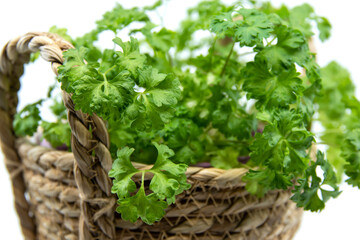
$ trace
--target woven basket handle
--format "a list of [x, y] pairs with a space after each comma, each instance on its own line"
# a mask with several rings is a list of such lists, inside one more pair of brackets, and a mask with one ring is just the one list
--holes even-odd
[[[81, 213], [79, 221], [79, 238], [83, 240], [94, 239], [115, 239], [114, 208], [117, 202], [111, 192], [111, 181], [107, 174], [113, 164], [109, 150], [109, 136], [104, 121], [96, 115], [90, 116], [74, 109], [74, 105], [69, 94], [63, 91], [63, 100], [68, 112], [68, 118], [72, 133], [72, 150], [76, 160], [74, 164], [74, 173], [77, 186], [79, 188]], [[22, 174], [18, 174], [21, 167], [21, 160], [18, 155], [15, 145], [16, 137], [13, 128], [13, 122], [18, 100], [17, 93], [20, 87], [19, 79], [23, 73], [25, 63], [29, 61], [31, 53], [40, 51], [41, 57], [51, 63], [52, 69], [57, 76], [57, 69], [63, 62], [62, 52], [74, 46], [54, 34], [48, 33], [30, 32], [7, 43], [0, 56], [0, 132], [1, 146], [4, 153], [6, 166], [12, 178], [12, 185], [15, 198], [15, 206], [18, 214], [25, 239], [36, 239], [35, 221], [29, 211], [29, 205], [24, 196], [25, 190], [25, 185]]]

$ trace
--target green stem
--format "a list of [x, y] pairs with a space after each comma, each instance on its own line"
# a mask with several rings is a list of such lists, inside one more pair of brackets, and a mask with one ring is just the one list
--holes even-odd
[[113, 66], [104, 72], [103, 74], [105, 77], [105, 75], [116, 67], [116, 65]]
[[210, 49], [210, 61], [209, 63], [210, 69], [212, 68], [212, 64], [213, 60], [214, 52], [217, 39], [217, 36], [215, 36], [213, 43]]
[[271, 41], [267, 43], [267, 46], [271, 45], [272, 43], [276, 38], [275, 36]]
[[170, 67], [173, 67], [173, 60], [169, 52], [166, 53], [166, 54], [168, 58], [168, 61], [170, 65]]
[[145, 171], [142, 171], [142, 177], [141, 188], [144, 188], [144, 183]]
[[234, 41], [231, 47], [231, 49], [228, 55], [225, 63], [221, 72], [220, 76], [222, 77], [224, 74], [226, 70], [227, 65], [230, 59], [233, 52], [234, 47], [235, 45], [235, 41]]
[[[115, 51], [116, 47], [116, 43], [114, 41], [113, 47], [113, 51]], [[117, 31], [115, 31], [114, 34], [114, 38], [117, 38]]]

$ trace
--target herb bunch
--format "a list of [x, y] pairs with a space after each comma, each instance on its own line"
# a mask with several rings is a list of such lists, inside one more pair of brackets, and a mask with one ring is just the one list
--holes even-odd
[[[123, 219], [134, 222], [139, 218], [150, 225], [162, 218], [168, 205], [175, 202], [175, 196], [190, 188], [185, 173], [189, 165], [210, 166], [226, 169], [241, 167], [248, 168], [249, 172], [243, 179], [249, 192], [261, 197], [269, 190], [293, 188], [293, 201], [306, 210], [317, 211], [323, 209], [327, 200], [337, 197], [340, 193], [338, 185], [344, 172], [349, 178], [345, 181], [356, 187], [360, 187], [360, 132], [359, 127], [360, 105], [354, 94], [354, 87], [347, 71], [334, 62], [321, 69], [316, 62], [316, 54], [309, 49], [309, 43], [315, 34], [311, 26], [316, 25], [319, 38], [324, 41], [330, 37], [331, 25], [327, 19], [316, 15], [311, 7], [306, 4], [290, 9], [285, 6], [276, 9], [269, 3], [250, 2], [227, 5], [217, 0], [203, 1], [188, 11], [188, 18], [182, 21], [177, 32], [154, 23], [149, 16], [164, 4], [160, 0], [150, 7], [126, 9], [119, 5], [103, 15], [96, 28], [83, 36], [73, 39], [63, 29], [54, 27], [50, 30], [72, 42], [75, 48], [64, 52], [65, 63], [59, 69], [58, 79], [62, 89], [70, 93], [77, 109], [89, 114], [96, 114], [107, 121], [111, 142], [111, 152], [114, 159], [113, 167], [109, 174], [113, 181], [112, 191], [118, 195], [118, 210]], [[33, 135], [40, 121], [38, 103], [28, 106], [18, 114], [15, 123], [15, 130], [18, 135]], [[102, 49], [95, 44], [104, 31], [114, 32], [114, 49]], [[42, 124], [45, 138], [57, 132], [58, 124]], [[313, 121], [320, 121], [326, 130], [317, 136], [310, 131]], [[321, 143], [328, 146], [326, 153], [318, 152], [313, 154], [316, 143], [315, 137], [320, 137]], [[132, 166], [132, 161], [154, 165], [150, 170], [138, 170]], [[151, 194], [145, 193], [144, 177], [147, 172], [153, 175], [149, 186]], [[130, 41], [125, 41], [117, 36], [125, 29], [130, 33]], [[143, 183], [139, 186], [131, 179], [135, 174], [141, 174]], [[53, 141], [64, 141], [65, 135]], [[200, 32], [207, 33], [198, 40]]]

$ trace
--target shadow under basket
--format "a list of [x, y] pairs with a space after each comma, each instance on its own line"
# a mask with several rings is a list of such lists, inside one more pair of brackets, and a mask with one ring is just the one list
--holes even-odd
[[[236, 169], [226, 170], [211, 168], [189, 167], [186, 174], [192, 187], [176, 197], [176, 202], [167, 209], [165, 217], [159, 222], [149, 226], [138, 219], [137, 223], [124, 222], [116, 211], [116, 198], [111, 192], [111, 180], [107, 175], [112, 163], [108, 149], [109, 145], [109, 137], [103, 120], [96, 116], [90, 116], [75, 110], [69, 94], [63, 92], [64, 103], [69, 112], [69, 121], [72, 131], [72, 147], [73, 153], [51, 149], [29, 143], [26, 139], [18, 138], [14, 135], [12, 124], [17, 104], [17, 92], [20, 86], [19, 79], [23, 72], [23, 64], [28, 62], [30, 53], [39, 51], [45, 60], [51, 62], [53, 70], [57, 75], [57, 67], [63, 63], [62, 52], [73, 46], [56, 35], [48, 33], [28, 33], [9, 42], [5, 47], [0, 57], [0, 131], [1, 145], [5, 158], [5, 163], [11, 177], [15, 201], [15, 208], [19, 216], [22, 231], [25, 239], [52, 239], [80, 240], [97, 239], [162, 239], [173, 240], [177, 239], [212, 240], [230, 239], [243, 240], [291, 240], [300, 224], [303, 211], [290, 200], [291, 191], [278, 190], [269, 192], [262, 198], [251, 195], [245, 190], [245, 184], [241, 180], [247, 169]], [[135, 167], [141, 169], [150, 167], [146, 165], [134, 163]], [[149, 185], [149, 176], [145, 176], [145, 186]], [[135, 175], [135, 181], [139, 183], [141, 179]], [[93, 131], [89, 133], [90, 126]]]

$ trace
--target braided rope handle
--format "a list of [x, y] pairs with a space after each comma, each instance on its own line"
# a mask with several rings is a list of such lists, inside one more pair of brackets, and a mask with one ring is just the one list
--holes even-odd
[[[94, 239], [115, 239], [114, 211], [116, 203], [115, 197], [111, 193], [111, 181], [107, 174], [113, 164], [109, 150], [109, 136], [104, 121], [96, 115], [91, 116], [75, 110], [74, 105], [69, 94], [63, 91], [63, 100], [68, 112], [68, 119], [72, 133], [72, 150], [76, 160], [74, 164], [74, 175], [80, 194], [80, 203], [81, 213], [79, 221], [79, 238], [83, 240]], [[40, 51], [41, 57], [51, 63], [52, 69], [57, 76], [58, 68], [63, 62], [62, 52], [74, 47], [72, 45], [54, 34], [49, 33], [31, 32], [9, 41], [4, 48], [0, 56], [0, 134], [1, 146], [4, 153], [6, 167], [12, 179], [12, 184], [15, 201], [15, 207], [20, 220], [22, 231], [25, 238], [31, 240], [36, 239], [36, 225], [28, 203], [24, 196], [26, 187], [21, 173], [22, 164], [15, 145], [16, 137], [13, 128], [13, 122], [18, 100], [17, 93], [20, 87], [19, 79], [24, 72], [24, 64], [29, 61], [31, 53]]]

